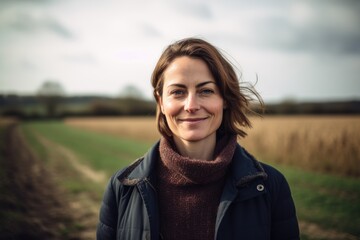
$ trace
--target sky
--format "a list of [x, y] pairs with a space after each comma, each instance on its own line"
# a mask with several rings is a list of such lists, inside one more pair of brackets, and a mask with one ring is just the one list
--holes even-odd
[[197, 37], [208, 41], [214, 45], [233, 63], [241, 77], [240, 81], [252, 83], [266, 102], [274, 102], [287, 100], [300, 101], [322, 101], [360, 99], [360, 1], [338, 0], [249, 1], [231, 0], [128, 0], [0, 0], [0, 93], [9, 94], [35, 94], [45, 81], [59, 82], [67, 95], [105, 95], [115, 97], [121, 95], [128, 86], [134, 86], [141, 90], [146, 98], [151, 98], [152, 94], [150, 79], [152, 71], [163, 50], [170, 44], [177, 40], [189, 37]]

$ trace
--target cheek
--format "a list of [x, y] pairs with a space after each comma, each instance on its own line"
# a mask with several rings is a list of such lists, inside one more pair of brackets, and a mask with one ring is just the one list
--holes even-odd
[[179, 104], [175, 104], [177, 103], [173, 101], [165, 101], [164, 103], [163, 101], [162, 107], [162, 111], [164, 115], [168, 116], [172, 116], [178, 114], [180, 110]]
[[213, 112], [217, 114], [218, 116], [222, 116], [224, 108], [224, 105], [222, 101], [215, 101], [211, 108]]

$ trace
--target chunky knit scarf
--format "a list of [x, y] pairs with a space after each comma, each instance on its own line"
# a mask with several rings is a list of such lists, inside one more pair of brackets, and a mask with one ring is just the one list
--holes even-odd
[[159, 148], [160, 154], [160, 159], [157, 170], [157, 174], [158, 178], [157, 185], [159, 199], [160, 219], [160, 231], [164, 239], [180, 240], [190, 239], [205, 240], [214, 239], [215, 231], [215, 224], [218, 207], [224, 184], [226, 172], [233, 156], [236, 145], [236, 135], [229, 138], [222, 138], [217, 144], [215, 151], [215, 159], [211, 160], [192, 159], [188, 157], [181, 156], [176, 150], [173, 144], [164, 138], [161, 139]]

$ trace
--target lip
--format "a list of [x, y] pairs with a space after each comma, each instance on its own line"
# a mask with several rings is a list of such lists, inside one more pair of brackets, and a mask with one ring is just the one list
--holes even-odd
[[207, 119], [207, 117], [203, 117], [201, 118], [182, 118], [178, 120], [181, 122], [195, 123], [200, 122]]

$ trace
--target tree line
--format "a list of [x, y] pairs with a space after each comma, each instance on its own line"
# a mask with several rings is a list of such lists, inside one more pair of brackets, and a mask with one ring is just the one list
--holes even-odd
[[[154, 100], [149, 100], [133, 96], [112, 97], [96, 96], [43, 96], [36, 95], [32, 96], [4, 95], [0, 95], [0, 115], [16, 117], [23, 119], [65, 118], [63, 117], [83, 116], [155, 116], [156, 104]], [[360, 114], [360, 101], [319, 102], [306, 102], [300, 103], [287, 101], [274, 104], [266, 104], [264, 115], [284, 114], [291, 115], [302, 114]], [[253, 104], [252, 109], [256, 112], [260, 112], [259, 106]]]
[[61, 118], [75, 116], [134, 116], [155, 115], [156, 105], [154, 101], [131, 97], [119, 97], [115, 98], [100, 96], [39, 96], [0, 95], [0, 115], [16, 117], [22, 119], [28, 119]]
[[[35, 94], [26, 96], [13, 94], [0, 94], [0, 116], [7, 116], [16, 117], [22, 119], [38, 119], [61, 118], [75, 116], [150, 116], [155, 115], [156, 107], [155, 101], [144, 99], [141, 90], [132, 85], [125, 86], [118, 97], [90, 96], [66, 96], [64, 88], [59, 82], [51, 80], [47, 80], [39, 87]], [[360, 114], [360, 100], [350, 101], [326, 102], [306, 102], [300, 103], [295, 101], [287, 100], [282, 102], [274, 104], [266, 104], [264, 110], [254, 103], [251, 107], [254, 112], [269, 114]]]

